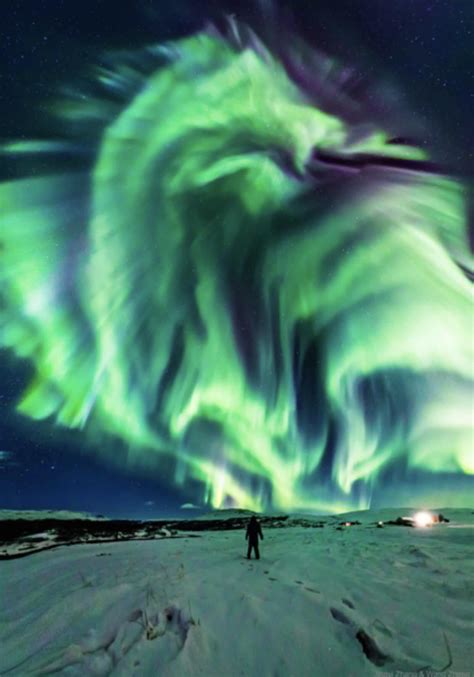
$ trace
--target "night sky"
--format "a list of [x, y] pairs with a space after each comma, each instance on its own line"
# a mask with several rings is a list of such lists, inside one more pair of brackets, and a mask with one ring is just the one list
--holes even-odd
[[[106, 0], [75, 2], [64, 0], [11, 0], [3, 10], [0, 31], [0, 135], [3, 140], [52, 139], [51, 104], [61, 89], [87, 81], [91, 67], [102, 63], [105, 51], [139, 49], [145, 45], [182, 38], [202, 29], [208, 21], [222, 22], [222, 15], [229, 14], [261, 32], [263, 24], [270, 35], [282, 20], [311, 46], [352, 67], [370, 81], [385, 83], [387, 109], [395, 99], [405, 130], [423, 131], [416, 139], [437, 165], [441, 165], [468, 187], [474, 178], [472, 110], [474, 106], [474, 71], [472, 53], [474, 22], [474, 4], [469, 0], [357, 0], [279, 2], [277, 12], [266, 2], [202, 2], [138, 0], [120, 4]], [[183, 503], [203, 503], [196, 476], [186, 483], [171, 481], [175, 469], [131, 461], [128, 440], [115, 433], [56, 425], [54, 415], [35, 421], [14, 410], [35, 373], [31, 361], [17, 358], [11, 350], [0, 350], [0, 509], [69, 509], [133, 518], [147, 518], [191, 513], [179, 509]], [[445, 471], [433, 481], [419, 468], [409, 470], [405, 463], [388, 464], [382, 482], [372, 487], [372, 504], [409, 504], [419, 488], [421, 498], [448, 502], [451, 488], [466, 495], [473, 486], [467, 474]], [[51, 159], [43, 166], [37, 159], [29, 166], [29, 157], [11, 158], [0, 155], [0, 180], [39, 175], [51, 169]], [[334, 443], [330, 426], [319, 478], [324, 480]], [[253, 377], [252, 351], [240, 334], [241, 348]], [[73, 169], [84, 170], [84, 153], [71, 161]], [[317, 387], [306, 386], [304, 397], [319, 397]], [[365, 387], [386, 394], [377, 380]], [[306, 417], [304, 404], [299, 404], [299, 422]], [[241, 325], [252, 322], [241, 309]], [[198, 439], [208, 440], [207, 427]], [[360, 492], [356, 481], [353, 496]]]

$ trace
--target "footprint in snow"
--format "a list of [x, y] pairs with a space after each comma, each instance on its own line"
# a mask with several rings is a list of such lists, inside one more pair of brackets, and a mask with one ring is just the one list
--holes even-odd
[[363, 652], [369, 661], [378, 667], [380, 667], [393, 660], [391, 657], [383, 653], [373, 638], [360, 627], [356, 635], [356, 638], [360, 644]]
[[321, 594], [319, 590], [308, 586], [304, 589], [314, 593], [319, 594]]
[[351, 626], [351, 622], [349, 618], [340, 610], [336, 608], [332, 607], [331, 606], [330, 611], [330, 612], [334, 619], [340, 622]]

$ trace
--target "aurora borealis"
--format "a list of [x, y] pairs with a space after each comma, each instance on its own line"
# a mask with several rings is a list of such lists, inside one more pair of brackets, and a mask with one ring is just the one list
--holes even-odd
[[407, 481], [421, 471], [435, 483], [444, 476], [474, 473], [472, 394], [474, 353], [471, 281], [466, 271], [473, 270], [467, 235], [467, 189], [464, 181], [431, 162], [429, 153], [380, 121], [347, 84], [344, 67], [329, 57], [314, 51], [310, 89], [295, 76], [295, 62], [273, 53], [246, 27], [230, 19], [227, 32], [209, 28], [189, 37], [115, 57], [96, 70], [94, 96], [74, 91], [53, 111], [63, 127], [70, 128], [70, 141], [7, 143], [2, 155], [53, 156], [88, 152], [91, 166], [78, 172], [49, 170], [42, 175], [7, 181], [0, 186], [1, 277], [0, 344], [34, 365], [35, 377], [18, 402], [18, 411], [30, 419], [49, 419], [53, 425], [82, 429], [95, 454], [113, 463], [116, 439], [128, 446], [127, 467], [141, 468], [173, 486], [189, 487], [202, 503], [260, 509], [342, 510], [369, 506], [373, 490], [394, 467], [403, 467]]

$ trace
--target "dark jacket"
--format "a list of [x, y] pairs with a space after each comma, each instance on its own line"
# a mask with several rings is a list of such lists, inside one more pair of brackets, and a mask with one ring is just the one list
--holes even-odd
[[252, 517], [247, 527], [246, 534], [246, 540], [248, 539], [250, 543], [258, 543], [258, 535], [263, 541], [263, 536], [260, 524], [256, 519]]

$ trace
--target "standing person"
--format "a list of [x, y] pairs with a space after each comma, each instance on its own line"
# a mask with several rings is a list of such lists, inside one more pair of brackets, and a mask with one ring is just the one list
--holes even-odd
[[257, 520], [255, 516], [252, 516], [246, 530], [246, 540], [248, 540], [248, 545], [247, 558], [251, 560], [251, 553], [252, 547], [255, 551], [256, 559], [260, 559], [259, 553], [258, 540], [258, 535], [263, 541], [263, 536], [260, 524]]

